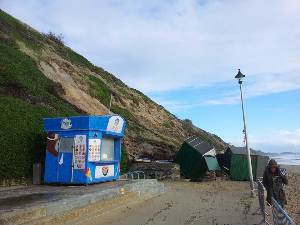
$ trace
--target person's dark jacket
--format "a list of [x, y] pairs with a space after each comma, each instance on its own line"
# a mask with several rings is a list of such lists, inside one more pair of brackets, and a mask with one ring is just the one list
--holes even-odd
[[[285, 193], [283, 189], [283, 184], [288, 184], [288, 180], [287, 180], [286, 176], [281, 173], [280, 169], [275, 160], [271, 159], [269, 163], [264, 172], [263, 179], [263, 184], [265, 188], [267, 191], [267, 197], [266, 199], [269, 204], [271, 204], [271, 197], [274, 197], [275, 199], [279, 204], [282, 207], [287, 204], [287, 201]], [[276, 171], [274, 173], [271, 171], [271, 167], [276, 167]]]

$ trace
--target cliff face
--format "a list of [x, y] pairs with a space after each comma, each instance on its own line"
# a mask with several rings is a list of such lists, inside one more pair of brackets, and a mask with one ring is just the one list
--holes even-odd
[[[0, 11], [0, 41], [5, 44], [26, 54], [32, 62], [46, 77], [55, 82], [48, 92], [70, 105], [73, 109], [81, 114], [94, 115], [106, 115], [110, 113], [114, 113], [119, 114], [124, 117], [127, 122], [123, 144], [129, 156], [133, 158], [137, 156], [158, 159], [172, 159], [180, 147], [184, 140], [195, 134], [201, 137], [211, 144], [217, 149], [224, 150], [226, 144], [218, 137], [194, 126], [190, 120], [180, 120], [173, 115], [161, 106], [157, 104], [139, 91], [129, 87], [113, 75], [101, 68], [94, 65], [82, 56], [78, 54], [64, 44], [61, 37], [52, 33], [42, 34], [19, 21]], [[17, 86], [12, 85], [8, 94], [7, 90], [4, 94], [18, 98], [19, 96], [11, 93], [19, 91]], [[27, 98], [23, 95], [22, 100], [33, 103], [34, 96], [27, 96]], [[40, 100], [39, 104], [47, 106], [47, 102]], [[111, 99], [111, 108], [109, 109]]]

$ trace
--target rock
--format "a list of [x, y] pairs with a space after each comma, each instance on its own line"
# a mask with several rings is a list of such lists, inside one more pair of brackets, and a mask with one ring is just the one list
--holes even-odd
[[131, 168], [130, 171], [144, 171], [145, 173], [145, 178], [148, 179], [168, 180], [178, 180], [181, 178], [180, 175], [180, 167], [178, 164], [172, 163], [167, 163], [164, 162], [160, 163], [134, 163]]

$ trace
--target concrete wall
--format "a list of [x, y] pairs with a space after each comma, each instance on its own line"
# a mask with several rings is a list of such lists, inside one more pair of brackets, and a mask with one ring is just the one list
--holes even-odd
[[180, 178], [180, 166], [179, 164], [171, 163], [134, 163], [131, 168], [130, 171], [144, 171], [145, 173], [145, 178], [148, 179], [168, 180], [179, 180]]

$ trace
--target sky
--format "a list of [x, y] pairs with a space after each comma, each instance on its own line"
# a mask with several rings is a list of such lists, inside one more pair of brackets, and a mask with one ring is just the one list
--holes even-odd
[[122, 80], [125, 84], [142, 92], [180, 119], [190, 119], [194, 125], [220, 137], [226, 142], [239, 147], [244, 146], [244, 126], [240, 86], [235, 78], [239, 68], [245, 76], [242, 83], [249, 147], [264, 152], [300, 152], [300, 25], [300, 0], [294, 0], [223, 0], [79, 0], [0, 0], [0, 8], [6, 12], [37, 30], [45, 33], [52, 32], [63, 37], [65, 44], [97, 66], [101, 67]]

